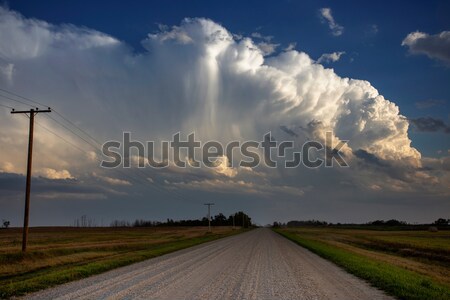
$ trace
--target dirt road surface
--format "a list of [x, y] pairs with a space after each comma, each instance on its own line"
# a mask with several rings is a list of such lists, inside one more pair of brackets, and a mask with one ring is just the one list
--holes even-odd
[[339, 299], [391, 299], [382, 292], [325, 260], [268, 229], [257, 229], [245, 233], [200, 245], [111, 271], [92, 277], [28, 295], [25, 299], [188, 299]]

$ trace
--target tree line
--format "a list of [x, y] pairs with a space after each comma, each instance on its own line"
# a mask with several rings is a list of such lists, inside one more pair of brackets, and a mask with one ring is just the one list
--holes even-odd
[[[124, 220], [115, 220], [110, 223], [110, 227], [151, 227], [184, 226], [208, 226], [208, 217], [204, 217], [200, 219], [173, 220], [169, 218], [165, 222], [149, 220], [137, 219], [133, 222], [128, 221]], [[252, 226], [251, 217], [243, 212], [239, 211], [226, 217], [224, 214], [220, 213], [211, 218], [211, 226], [231, 226], [242, 227], [247, 228]]]
[[446, 227], [450, 226], [450, 219], [439, 218], [430, 224], [411, 224], [404, 221], [400, 221], [395, 219], [386, 220], [378, 220], [372, 221], [365, 223], [347, 223], [343, 224], [339, 223], [329, 223], [325, 221], [313, 220], [296, 220], [290, 221], [286, 223], [278, 222], [273, 222], [272, 227], [276, 228], [279, 227], [290, 227], [313, 226], [384, 226], [388, 227], [401, 226], [430, 226], [430, 225], [442, 227]]

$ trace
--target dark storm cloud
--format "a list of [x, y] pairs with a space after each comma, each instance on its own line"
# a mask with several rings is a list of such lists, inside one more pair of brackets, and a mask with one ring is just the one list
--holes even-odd
[[417, 131], [422, 132], [439, 132], [441, 131], [448, 134], [450, 133], [450, 126], [449, 126], [442, 120], [430, 117], [421, 117], [413, 119], [409, 119], [410, 124], [412, 124]]
[[[80, 183], [79, 181], [72, 179], [50, 179], [39, 177], [32, 177], [32, 192], [42, 196], [48, 193], [57, 194], [98, 194], [107, 193], [113, 191], [99, 185]], [[7, 194], [11, 196], [24, 193], [25, 187], [25, 176], [20, 174], [10, 173], [0, 173], [0, 191], [1, 189], [6, 197]]]
[[425, 33], [417, 31], [409, 34], [402, 42], [402, 46], [407, 46], [410, 52], [414, 54], [424, 54], [431, 58], [440, 60], [446, 63], [446, 64], [450, 64], [450, 31], [444, 31], [438, 34], [432, 35]]

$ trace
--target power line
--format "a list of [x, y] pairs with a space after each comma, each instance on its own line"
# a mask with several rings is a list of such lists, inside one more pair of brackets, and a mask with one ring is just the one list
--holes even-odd
[[[71, 142], [64, 138], [60, 135], [43, 125], [36, 121], [36, 124], [40, 127], [54, 135], [59, 138], [66, 143], [70, 145], [78, 150], [84, 154], [88, 154], [88, 152], [80, 147]], [[133, 178], [126, 174], [122, 172], [118, 169], [112, 169], [120, 173], [132, 181], [139, 183], [143, 183], [141, 182], [137, 182], [135, 178]], [[99, 162], [101, 162], [101, 161], [96, 155], [95, 159]]]
[[43, 104], [39, 102], [26, 97], [20, 95], [15, 93], [2, 88], [0, 88], [0, 91], [2, 91], [10, 95], [21, 98], [21, 99], [26, 100], [35, 104], [42, 105], [40, 106], [48, 107], [48, 105]]
[[[100, 144], [96, 139], [89, 134], [74, 123], [64, 116], [59, 112], [53, 109], [54, 114], [55, 113], [65, 121], [72, 125], [73, 126], [93, 140], [97, 143]], [[0, 88], [0, 91], [2, 91], [10, 95], [17, 97], [35, 104], [37, 104], [46, 107], [50, 107], [38, 101], [20, 95], [2, 88]], [[32, 107], [33, 106], [29, 104], [13, 98], [6, 96], [0, 94], [0, 96], [19, 103]]]
[[[99, 155], [101, 154], [100, 151], [99, 147], [96, 146], [91, 143], [66, 126], [50, 116], [46, 116], [51, 119], [58, 124], [75, 135], [86, 143], [88, 144], [96, 150]], [[170, 193], [171, 192], [159, 187], [155, 184], [147, 180], [143, 181], [147, 184], [149, 184], [160, 191], [166, 192]], [[149, 176], [144, 171], [139, 168], [136, 169], [141, 173], [147, 178]], [[174, 191], [172, 191], [172, 193], [177, 195], [177, 196], [181, 197], [181, 195], [180, 195]], [[80, 151], [80, 148], [76, 146], [72, 143], [70, 143], [72, 146], [77, 147]], [[100, 159], [96, 158], [98, 162], [102, 162]], [[85, 149], [81, 151], [85, 152]], [[56, 135], [53, 131], [52, 133]], [[63, 138], [59, 136], [59, 137], [63, 139]], [[138, 178], [140, 177], [135, 177]]]
[[[78, 130], [100, 145], [101, 145], [101, 143], [91, 135], [71, 121], [61, 113], [54, 109], [51, 110], [55, 113], [65, 121], [76, 128]], [[0, 87], [0, 91], [2, 91], [10, 95], [17, 97], [35, 104], [37, 104], [46, 107], [50, 107], [40, 102], [29, 98], [7, 90]], [[32, 107], [31, 105], [18, 100], [0, 94], [0, 96], [4, 97], [13, 101], [15, 101]]]
[[[126, 177], [133, 182], [144, 185], [150, 184], [151, 189], [156, 189], [163, 192], [169, 193], [173, 192], [175, 196], [182, 197], [179, 194], [169, 190], [164, 189], [151, 182], [147, 180], [142, 180], [140, 177], [136, 176], [131, 176], [127, 174], [119, 169], [114, 168], [112, 170], [117, 172]], [[40, 123], [36, 121], [35, 121], [38, 126], [49, 132], [62, 140], [66, 143], [72, 146], [84, 154], [88, 154], [88, 152], [73, 143], [69, 141], [50, 129]], [[96, 155], [95, 159], [99, 162], [101, 163], [102, 161]], [[144, 173], [144, 174], [147, 178], [147, 174]], [[138, 169], [139, 171], [143, 172], [142, 170]]]
[[47, 116], [47, 117], [55, 122], [78, 137], [79, 138], [94, 148], [94, 149], [99, 150], [99, 147], [96, 145], [94, 145], [90, 142], [85, 139], [69, 128], [57, 120], [52, 117], [48, 115]]
[[94, 141], [100, 145], [102, 144], [98, 141], [98, 140], [93, 137], [88, 133], [79, 127], [71, 121], [65, 117], [60, 113], [59, 112], [54, 110], [54, 112], [64, 120], [73, 126], [86, 135]]
[[6, 99], [20, 103], [27, 106], [28, 107], [34, 107], [34, 106], [19, 100], [0, 94], [0, 97], [2, 97]]
[[[67, 118], [57, 111], [53, 109], [52, 111], [62, 118], [64, 120], [86, 135], [100, 146], [102, 144], [85, 131], [80, 128], [75, 124]], [[36, 104], [47, 107], [49, 106], [37, 101], [29, 98], [18, 94], [7, 90], [3, 88], [0, 88], [0, 91], [2, 91], [8, 94], [22, 99], [30, 102]], [[99, 147], [94, 145], [63, 124], [52, 117], [48, 115], [48, 117], [73, 134], [96, 149], [100, 148]], [[34, 106], [19, 100], [0, 94], [0, 96], [13, 101], [32, 107]], [[14, 109], [11, 107], [7, 107], [12, 109]]]
[[61, 136], [43, 125], [40, 123], [36, 121], [36, 124], [40, 127], [47, 131], [56, 136], [68, 144], [72, 146], [78, 150], [84, 153], [87, 153], [87, 151], [83, 149], [71, 142]]
[[0, 106], [10, 109], [15, 109], [13, 107], [6, 105], [0, 103]]
[[[148, 180], [147, 179], [148, 175], [144, 171], [139, 168], [135, 169], [142, 174], [143, 174], [146, 179], [147, 180], [141, 180], [139, 176], [134, 176], [134, 180], [136, 183], [136, 178], [138, 178], [138, 183], [142, 184], [146, 184], [150, 185], [152, 189], [155, 189], [161, 192], [172, 194], [180, 199], [183, 199], [182, 195], [181, 195], [175, 191], [168, 190], [163, 188]], [[100, 150], [94, 145], [83, 138], [69, 128], [65, 126], [53, 118], [49, 116], [46, 117], [48, 117], [78, 137], [85, 142], [98, 151], [96, 154], [100, 154]], [[88, 153], [84, 150], [70, 142], [65, 139], [49, 129], [45, 127], [41, 124], [37, 124], [39, 125], [56, 136], [60, 138], [67, 143], [71, 145], [84, 153]], [[96, 157], [95, 159], [100, 163], [103, 161]], [[121, 174], [126, 176], [128, 177], [124, 172], [120, 172]], [[112, 170], [118, 171], [118, 169], [114, 169]]]
[[[69, 124], [84, 134], [100, 146], [103, 143], [101, 143], [91, 135], [71, 121], [61, 113], [52, 108], [52, 112], [56, 113], [60, 117]], [[41, 106], [49, 107], [41, 102], [40, 102], [7, 90], [0, 87], [0, 90], [8, 94], [22, 99]], [[48, 116], [48, 117], [61, 126], [72, 133], [95, 149], [101, 151], [97, 147], [63, 124], [52, 117]], [[184, 197], [175, 191], [165, 189], [156, 185], [156, 184], [147, 180], [146, 179], [145, 183], [160, 191], [172, 194], [182, 199]], [[40, 126], [51, 133], [60, 138], [65, 142], [70, 144], [82, 152], [87, 152], [77, 146], [63, 138], [54, 132], [40, 124], [36, 123]], [[33, 106], [29, 104], [13, 98], [0, 94], [0, 96], [8, 99], [28, 106], [33, 107]], [[146, 177], [149, 175], [139, 168], [136, 169]], [[101, 164], [100, 159], [96, 158]]]

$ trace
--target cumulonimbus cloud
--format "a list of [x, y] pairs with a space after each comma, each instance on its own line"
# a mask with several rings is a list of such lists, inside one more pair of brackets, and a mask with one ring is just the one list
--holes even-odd
[[[428, 206], [440, 212], [448, 197], [449, 159], [422, 159], [408, 137], [409, 120], [402, 116], [397, 105], [386, 99], [367, 81], [342, 77], [318, 63], [292, 45], [279, 53], [266, 56], [258, 40], [234, 34], [210, 19], [185, 19], [177, 26], [161, 26], [142, 40], [143, 49], [138, 50], [107, 34], [71, 25], [53, 25], [43, 21], [27, 18], [5, 8], [0, 8], [0, 87], [49, 105], [100, 141], [121, 140], [124, 131], [130, 131], [134, 140], [158, 142], [169, 139], [178, 131], [183, 138], [194, 131], [198, 141], [217, 140], [224, 145], [231, 140], [261, 140], [266, 132], [272, 131], [277, 142], [288, 137], [301, 145], [307, 138], [322, 140], [327, 131], [334, 131], [333, 141], [350, 140], [342, 150], [351, 168], [296, 169], [228, 168], [222, 163], [214, 168], [176, 168], [172, 165], [160, 170], [132, 168], [123, 172], [99, 169], [97, 160], [102, 156], [92, 152], [92, 148], [43, 114], [36, 116], [34, 156], [39, 158], [33, 162], [34, 171], [46, 168], [67, 171], [78, 180], [53, 180], [39, 177], [33, 178], [33, 193], [43, 199], [77, 199], [73, 207], [80, 207], [79, 199], [106, 199], [118, 204], [120, 216], [126, 211], [139, 215], [139, 207], [129, 203], [146, 203], [159, 213], [158, 208], [167, 205], [172, 217], [174, 203], [181, 208], [184, 219], [193, 201], [180, 202], [168, 191], [177, 190], [187, 199], [205, 200], [223, 195], [222, 208], [232, 202], [226, 194], [235, 192], [237, 202], [247, 201], [249, 206], [261, 208], [280, 218], [328, 209], [333, 215], [340, 206], [352, 216], [360, 213], [354, 205], [364, 190], [364, 200], [382, 204], [405, 203], [396, 210], [402, 212], [432, 196], [439, 200]], [[10, 114], [8, 108], [0, 107], [0, 211], [11, 211], [11, 203], [17, 204], [24, 186], [24, 176], [16, 173], [25, 173], [28, 130], [28, 118]], [[0, 103], [17, 108], [30, 108], [19, 104], [0, 97]], [[53, 201], [52, 208], [67, 209], [63, 201]], [[41, 127], [50, 129], [71, 143], [67, 144]], [[57, 114], [51, 113], [52, 117], [62, 122]], [[280, 200], [288, 204], [281, 209]], [[237, 207], [229, 204], [230, 212]]]
[[[315, 62], [306, 53], [291, 50], [266, 58], [262, 49], [250, 38], [238, 39], [224, 27], [208, 19], [184, 19], [180, 26], [164, 27], [158, 32], [150, 34], [142, 42], [145, 51], [137, 54], [126, 44], [111, 36], [89, 29], [82, 29], [69, 25], [57, 26], [33, 19], [27, 19], [14, 12], [0, 7], [0, 56], [13, 70], [11, 74], [0, 76], [0, 85], [39, 99], [45, 99], [47, 103], [63, 111], [84, 128], [91, 128], [95, 135], [107, 138], [120, 136], [123, 130], [132, 131], [135, 138], [156, 140], [169, 137], [176, 132], [195, 132], [199, 139], [218, 139], [225, 143], [233, 139], [260, 139], [267, 131], [276, 130], [283, 126], [287, 128], [305, 128], [312, 122], [320, 122], [322, 130], [333, 130], [336, 137], [347, 140], [351, 149], [362, 150], [384, 160], [403, 161], [416, 166], [420, 166], [420, 153], [412, 147], [408, 134], [408, 123], [394, 103], [386, 99], [367, 81], [345, 78]], [[52, 137], [41, 133], [40, 148], [43, 153], [51, 148], [53, 169], [66, 168], [73, 155], [64, 149], [60, 151], [52, 145]], [[13, 163], [20, 160], [15, 153], [24, 146], [12, 140], [2, 158]], [[24, 128], [20, 135], [26, 140], [26, 124], [21, 121], [2, 118], [0, 124], [4, 128]], [[14, 131], [4, 130], [0, 134], [6, 141]], [[343, 33], [339, 25], [334, 23], [332, 30]], [[298, 138], [308, 138], [308, 133], [297, 133]], [[83, 165], [85, 159], [77, 161]]]

